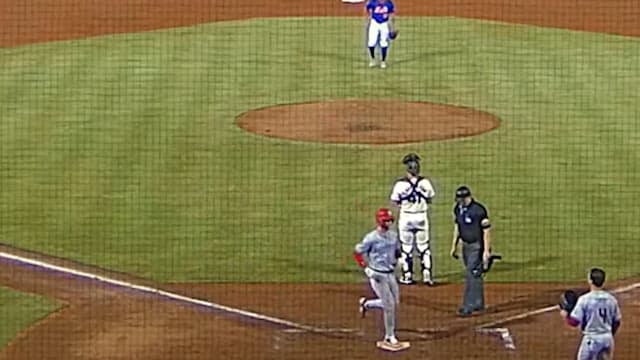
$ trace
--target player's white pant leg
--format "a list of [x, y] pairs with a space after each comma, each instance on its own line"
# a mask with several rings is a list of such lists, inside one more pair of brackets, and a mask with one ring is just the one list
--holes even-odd
[[380, 24], [380, 31], [379, 36], [380, 34], [380, 40], [379, 42], [381, 47], [385, 48], [389, 46], [389, 24], [386, 22], [382, 24]]
[[396, 312], [397, 303], [399, 300], [399, 293], [394, 273], [385, 274], [374, 272], [369, 277], [371, 287], [378, 298], [379, 302], [369, 301], [365, 302], [365, 307], [371, 307], [375, 303], [377, 308], [381, 303], [383, 312], [383, 319], [385, 327], [385, 337], [395, 336]]
[[367, 42], [368, 47], [374, 47], [378, 44], [378, 40], [380, 36], [381, 30], [380, 24], [372, 20], [369, 22], [368, 37], [368, 44]]
[[411, 231], [408, 223], [403, 216], [400, 216], [398, 224], [398, 233], [401, 244], [401, 255], [399, 260], [402, 272], [401, 283], [408, 284], [413, 281], [413, 253], [415, 245], [415, 233]]
[[431, 282], [433, 279], [433, 271], [432, 252], [430, 244], [429, 224], [425, 214], [423, 220], [418, 221], [424, 224], [423, 228], [415, 232], [416, 249], [419, 255], [421, 264], [421, 269], [424, 282]]

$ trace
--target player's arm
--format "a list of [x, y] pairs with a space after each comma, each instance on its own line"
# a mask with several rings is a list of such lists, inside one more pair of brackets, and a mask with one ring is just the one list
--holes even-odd
[[365, 10], [364, 12], [365, 18], [370, 19], [372, 15], [374, 7], [374, 6], [373, 2], [369, 1], [368, 1], [364, 9]]
[[483, 233], [483, 242], [484, 246], [485, 256], [490, 255], [491, 247], [491, 223], [487, 213], [486, 209], [482, 208], [480, 215], [480, 225], [482, 229]]
[[366, 254], [370, 251], [371, 245], [369, 241], [368, 242], [368, 237], [366, 237], [361, 241], [363, 242], [358, 243], [355, 248], [353, 254], [354, 259], [359, 266], [363, 268], [367, 267], [367, 263], [365, 258], [365, 254]]
[[395, 6], [394, 4], [390, 2], [389, 8], [388, 11], [388, 17], [389, 29], [390, 31], [394, 31], [395, 27]]
[[430, 204], [432, 203], [435, 196], [435, 190], [432, 184], [428, 179], [424, 179], [423, 182], [423, 190], [426, 200], [427, 203]]
[[400, 195], [401, 195], [401, 191], [398, 185], [398, 184], [397, 180], [396, 182], [393, 186], [389, 199], [390, 205], [393, 209], [398, 210], [401, 204], [401, 200]]
[[570, 314], [565, 311], [561, 313], [565, 318], [567, 324], [572, 327], [578, 327], [581, 323], [584, 316], [584, 308], [583, 304], [584, 297], [580, 297], [577, 302], [574, 308]]
[[453, 257], [457, 259], [458, 257], [457, 252], [460, 239], [459, 229], [456, 217], [455, 216], [455, 208], [454, 211], [454, 219], [453, 236], [450, 254]]
[[614, 336], [617, 332], [621, 324], [621, 313], [617, 300], [616, 300], [615, 304], [615, 308], [613, 316], [612, 327], [612, 333]]

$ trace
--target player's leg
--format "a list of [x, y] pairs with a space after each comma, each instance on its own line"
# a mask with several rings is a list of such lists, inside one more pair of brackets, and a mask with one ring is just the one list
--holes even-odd
[[369, 277], [369, 281], [371, 288], [378, 298], [374, 299], [369, 299], [362, 304], [366, 310], [372, 309], [383, 309], [384, 307], [383, 302], [380, 295], [383, 291], [381, 281], [378, 274], [375, 274]]
[[578, 351], [577, 356], [577, 360], [596, 360], [598, 356], [598, 350], [596, 342], [588, 336], [583, 336]]
[[389, 43], [389, 24], [387, 23], [382, 23], [380, 27], [380, 41], [379, 41], [381, 49], [381, 67], [386, 67], [386, 62], [388, 53]]
[[375, 66], [375, 49], [378, 43], [379, 34], [380, 30], [379, 28], [379, 24], [372, 20], [369, 23], [368, 29], [367, 42], [367, 46], [369, 51], [370, 59], [370, 65]]
[[423, 228], [418, 230], [415, 235], [416, 247], [420, 260], [422, 275], [422, 279], [425, 284], [429, 285], [433, 285], [433, 269], [432, 254], [430, 244], [429, 226], [425, 219]]
[[397, 340], [395, 335], [396, 321], [396, 312], [399, 301], [399, 289], [394, 274], [388, 274], [385, 278], [385, 282], [386, 288], [382, 297], [384, 309], [383, 310], [383, 318], [385, 329], [385, 338], [387, 341], [396, 342]]
[[415, 244], [415, 232], [408, 229], [406, 223], [399, 223], [399, 237], [401, 244], [401, 255], [399, 260], [401, 267], [402, 274], [399, 282], [406, 285], [414, 284], [413, 273], [413, 252]]
[[474, 311], [483, 310], [485, 305], [484, 302], [484, 286], [482, 262], [482, 246], [479, 244], [463, 244], [463, 258], [466, 270], [465, 273], [465, 284], [463, 300], [463, 305], [461, 311], [462, 315], [467, 315]]
[[377, 297], [377, 299], [365, 301], [364, 305], [366, 309], [377, 308], [383, 310], [383, 320], [385, 328], [385, 339], [389, 339], [391, 337], [395, 338], [395, 319], [396, 299], [392, 289], [393, 283], [395, 283], [395, 278], [394, 274], [385, 274], [375, 273], [370, 278], [370, 284]]

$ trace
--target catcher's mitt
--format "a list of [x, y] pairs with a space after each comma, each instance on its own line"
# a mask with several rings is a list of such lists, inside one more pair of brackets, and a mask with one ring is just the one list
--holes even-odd
[[560, 309], [564, 310], [568, 313], [570, 314], [576, 305], [576, 304], [578, 300], [578, 295], [575, 291], [571, 290], [567, 290], [561, 295], [561, 299], [559, 303], [559, 305]]
[[393, 30], [395, 31], [390, 31], [389, 34], [389, 39], [393, 40], [397, 38], [398, 34], [399, 31], [397, 30]]

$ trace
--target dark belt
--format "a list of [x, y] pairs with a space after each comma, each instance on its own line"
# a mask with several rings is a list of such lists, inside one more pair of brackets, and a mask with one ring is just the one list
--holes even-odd
[[401, 213], [414, 214], [418, 214], [425, 213], [428, 211], [424, 210], [426, 211], [401, 211]]
[[380, 270], [370, 267], [368, 267], [372, 270], [379, 273], [388, 274], [394, 273], [394, 270], [388, 270], [384, 271]]

